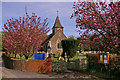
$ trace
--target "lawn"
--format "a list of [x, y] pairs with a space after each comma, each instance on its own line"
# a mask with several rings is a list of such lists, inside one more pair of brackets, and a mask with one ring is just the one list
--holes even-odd
[[[86, 59], [86, 55], [82, 53], [78, 53], [78, 54], [74, 56], [75, 57], [68, 59], [71, 61], [75, 60], [80, 58], [81, 54], [83, 57], [83, 59]], [[54, 57], [53, 59], [54, 61], [58, 61], [59, 57]]]
[[82, 53], [78, 53], [78, 54], [74, 56], [74, 57], [69, 59], [70, 61], [75, 60], [80, 58], [81, 55], [83, 58], [84, 59], [86, 59], [86, 55]]
[[[9, 57], [14, 58], [15, 58], [15, 54], [7, 54]], [[16, 59], [25, 59], [24, 55], [23, 57], [17, 56], [16, 56]], [[27, 59], [34, 59], [34, 55], [31, 57]]]
[[[23, 57], [25, 56], [21, 57], [18, 55], [17, 54], [16, 59], [25, 59], [25, 57]], [[15, 54], [7, 54], [9, 57], [14, 58], [15, 58]], [[34, 55], [30, 57], [29, 56], [28, 60], [33, 59], [34, 59]], [[47, 59], [45, 56], [45, 61]], [[57, 60], [57, 58], [54, 59]]]
[[59, 57], [55, 57], [51, 60], [58, 61]]

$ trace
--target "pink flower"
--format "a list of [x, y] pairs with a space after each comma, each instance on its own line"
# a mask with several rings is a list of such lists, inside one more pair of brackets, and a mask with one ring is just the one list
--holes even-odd
[[94, 25], [97, 25], [95, 22]]
[[117, 40], [114, 41], [117, 42]]
[[118, 47], [118, 45], [115, 45], [115, 47]]
[[111, 49], [109, 47], [106, 48]]

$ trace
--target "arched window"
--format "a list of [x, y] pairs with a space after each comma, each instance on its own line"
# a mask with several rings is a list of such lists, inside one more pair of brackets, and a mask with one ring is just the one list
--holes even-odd
[[61, 41], [59, 38], [57, 41], [57, 48], [60, 49], [62, 48]]
[[58, 49], [61, 48], [62, 48], [61, 43], [61, 42], [57, 44]]

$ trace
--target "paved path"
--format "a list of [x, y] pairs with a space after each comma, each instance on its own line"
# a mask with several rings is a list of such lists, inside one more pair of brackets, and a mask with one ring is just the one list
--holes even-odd
[[56, 73], [44, 74], [29, 72], [25, 72], [17, 71], [10, 69], [8, 69], [4, 67], [2, 69], [2, 77], [5, 78], [79, 78], [83, 80], [104, 80], [97, 77], [89, 75], [76, 72], [69, 71], [65, 73], [58, 73], [60, 74]]
[[54, 76], [50, 76], [46, 74], [42, 74], [30, 72], [25, 72], [17, 71], [5, 68], [4, 66], [2, 69], [2, 74], [3, 78], [56, 78]]

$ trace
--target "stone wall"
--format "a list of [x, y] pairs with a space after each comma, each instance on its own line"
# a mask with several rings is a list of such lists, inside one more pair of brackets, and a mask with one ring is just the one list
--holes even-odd
[[4, 64], [5, 64], [5, 67], [16, 70], [28, 72], [34, 72], [47, 73], [52, 72], [52, 63], [50, 58], [45, 60], [31, 60], [19, 59], [11, 58], [7, 56], [4, 54], [2, 56]]
[[82, 71], [86, 71], [87, 69], [87, 60], [85, 59], [78, 60], [80, 59], [73, 61], [71, 61], [67, 62], [67, 69], [71, 70]]
[[52, 71], [55, 72], [65, 72], [67, 70], [66, 66], [66, 62], [61, 60], [59, 61], [52, 61]]

